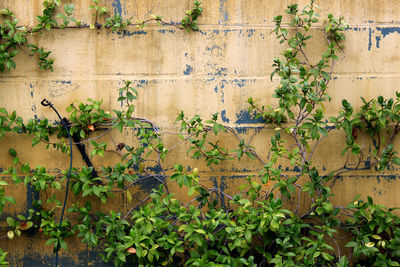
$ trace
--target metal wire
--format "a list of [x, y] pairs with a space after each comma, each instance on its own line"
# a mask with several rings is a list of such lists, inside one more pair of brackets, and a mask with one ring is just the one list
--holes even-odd
[[[73, 158], [72, 151], [72, 141], [71, 136], [69, 130], [63, 122], [63, 120], [60, 115], [51, 102], [45, 99], [43, 99], [41, 103], [44, 106], [48, 106], [53, 109], [59, 118], [61, 123], [64, 127], [67, 132], [70, 144], [70, 160], [69, 171], [68, 171], [66, 187], [65, 194], [64, 202], [61, 214], [59, 226], [59, 230], [61, 231], [62, 223], [65, 211], [67, 201], [69, 185], [70, 178], [72, 167], [72, 162]], [[58, 245], [55, 249], [55, 267], [58, 267], [58, 252], [60, 247], [59, 243]]]

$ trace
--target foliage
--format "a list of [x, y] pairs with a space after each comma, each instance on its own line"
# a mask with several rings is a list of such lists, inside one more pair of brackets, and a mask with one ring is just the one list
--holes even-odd
[[[376, 171], [382, 171], [390, 164], [400, 165], [400, 159], [394, 149], [393, 141], [399, 130], [400, 93], [396, 93], [396, 100], [380, 97], [368, 101], [362, 98], [363, 105], [357, 114], [347, 100], [342, 100], [342, 108], [337, 116], [327, 119], [325, 105], [331, 100], [328, 89], [335, 63], [343, 52], [346, 24], [341, 17], [328, 16], [326, 28], [326, 49], [315, 63], [308, 57], [307, 42], [312, 41], [311, 29], [319, 20], [313, 0], [301, 11], [296, 3], [287, 7], [286, 12], [291, 19], [286, 24], [282, 15], [274, 17], [275, 27], [272, 31], [286, 48], [279, 57], [274, 58], [271, 79], [278, 78], [279, 83], [272, 96], [277, 99], [278, 107], [263, 105], [252, 98], [248, 99], [250, 113], [276, 128], [270, 139], [270, 155], [266, 162], [257, 154], [257, 148], [244, 141], [237, 130], [219, 123], [217, 112], [207, 121], [197, 115], [187, 119], [183, 110], [177, 117], [180, 141], [170, 148], [163, 143], [164, 132], [153, 122], [134, 116], [138, 90], [131, 81], [123, 81], [124, 86], [118, 90], [118, 101], [124, 104], [125, 109], [109, 111], [103, 109], [101, 100], [88, 99], [86, 103], [76, 101], [67, 107], [68, 117], [60, 124], [50, 123], [48, 119], [32, 119], [26, 122], [15, 113], [0, 107], [0, 138], [11, 133], [29, 135], [32, 139], [32, 145], [45, 145], [47, 149], [56, 148], [66, 155], [70, 154], [65, 125], [74, 139], [74, 145], [90, 144], [91, 160], [108, 156], [107, 152], [117, 153], [121, 160], [112, 166], [102, 166], [101, 171], [95, 172], [93, 166], [72, 169], [70, 187], [75, 196], [73, 203], [68, 207], [68, 214], [77, 220], [64, 220], [59, 228], [55, 216], [62, 203], [57, 198], [68, 172], [50, 175], [42, 165], [35, 168], [21, 161], [14, 149], [8, 150], [14, 164], [3, 172], [16, 184], [23, 183], [38, 193], [42, 192], [27, 216], [8, 217], [7, 238], [12, 239], [29, 231], [38, 231], [49, 237], [46, 243], [55, 249], [67, 249], [68, 236], [75, 235], [90, 247], [102, 252], [102, 259], [117, 266], [129, 263], [145, 266], [187, 265], [192, 266], [350, 266], [400, 266], [400, 218], [389, 208], [374, 203], [369, 196], [365, 202], [358, 197], [346, 207], [337, 206], [331, 202], [332, 188], [343, 173], [376, 167]], [[236, 195], [230, 195], [216, 187], [210, 187], [201, 179], [198, 168], [187, 167], [182, 164], [166, 167], [164, 160], [181, 142], [188, 145], [188, 156], [198, 160], [204, 160], [211, 167], [228, 160], [252, 160], [261, 164], [259, 176], [248, 176]], [[44, 1], [43, 15], [38, 18], [39, 24], [30, 30], [19, 27], [13, 13], [7, 10], [1, 12], [7, 19], [2, 29], [3, 66], [15, 67], [15, 63], [8, 63], [18, 45], [26, 44], [42, 57], [41, 69], [51, 69], [47, 52], [26, 42], [25, 34], [58, 27], [67, 28], [70, 21], [79, 22], [72, 18], [73, 5], [64, 5], [63, 25], [59, 26], [53, 16], [61, 1]], [[357, 159], [353, 162], [348, 159], [340, 169], [325, 171], [313, 162], [315, 152], [323, 140], [334, 130], [345, 132], [344, 153]], [[91, 8], [94, 13], [96, 27], [103, 27], [118, 31], [132, 25], [141, 26], [152, 20], [166, 25], [158, 15], [145, 22], [134, 23], [117, 15], [105, 19], [105, 25], [98, 24], [99, 17], [109, 13], [99, 0], [93, 0]], [[199, 2], [195, 0], [193, 9], [187, 12], [179, 29], [198, 30], [197, 19], [203, 12]], [[132, 206], [128, 211], [114, 210], [101, 211], [93, 209], [122, 194]], [[146, 197], [138, 199], [133, 206], [131, 189], [136, 185], [151, 180], [157, 184]], [[193, 199], [187, 203], [180, 202], [168, 188], [166, 180], [183, 188]], [[115, 129], [121, 133], [129, 129], [135, 138], [131, 143], [116, 142], [110, 132]], [[15, 203], [13, 198], [6, 196], [6, 182], [0, 180], [0, 212], [8, 202]], [[351, 249], [351, 255], [344, 255], [337, 242], [343, 232], [348, 232], [347, 247]], [[236, 146], [225, 147], [221, 140], [229, 134], [236, 138]], [[358, 136], [368, 137], [375, 148], [370, 154]], [[285, 172], [279, 164], [288, 164], [298, 172]], [[7, 253], [0, 250], [0, 264], [4, 264]], [[360, 164], [365, 160], [369, 161], [368, 167]], [[102, 137], [109, 137], [112, 142], [106, 142]], [[295, 203], [292, 209], [288, 202]]]

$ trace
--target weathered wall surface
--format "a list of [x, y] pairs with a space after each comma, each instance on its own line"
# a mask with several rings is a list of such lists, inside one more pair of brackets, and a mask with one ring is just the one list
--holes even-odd
[[[171, 27], [154, 25], [138, 30], [132, 27], [118, 34], [104, 29], [100, 30], [81, 29], [53, 30], [31, 38], [34, 42], [52, 51], [55, 59], [54, 72], [45, 72], [37, 69], [33, 60], [22, 52], [16, 57], [17, 70], [0, 74], [0, 106], [16, 111], [25, 118], [38, 117], [57, 118], [51, 110], [40, 105], [42, 98], [50, 99], [60, 111], [76, 99], [83, 100], [87, 98], [103, 99], [105, 107], [110, 110], [119, 108], [117, 90], [124, 80], [132, 80], [139, 91], [136, 115], [154, 121], [165, 131], [176, 131], [174, 123], [178, 111], [183, 110], [190, 116], [196, 114], [207, 116], [219, 111], [224, 124], [241, 129], [243, 136], [248, 139], [262, 124], [250, 117], [247, 111], [246, 99], [251, 96], [264, 104], [274, 103], [271, 97], [276, 82], [270, 82], [271, 65], [273, 57], [278, 55], [282, 48], [271, 33], [273, 16], [284, 13], [285, 6], [294, 1], [230, 0], [203, 0], [204, 13], [200, 19], [200, 32], [189, 34]], [[344, 16], [350, 27], [346, 34], [345, 53], [335, 67], [334, 79], [329, 89], [333, 100], [327, 107], [328, 116], [338, 113], [342, 98], [346, 98], [358, 108], [360, 95], [367, 99], [381, 95], [393, 98], [400, 82], [400, 3], [394, 0], [319, 0], [318, 4], [322, 18], [331, 13]], [[397, 169], [378, 174], [368, 170], [344, 177], [336, 185], [336, 200], [343, 204], [351, 200], [356, 194], [371, 195], [378, 201], [389, 206], [400, 206], [399, 189], [400, 185]], [[198, 166], [202, 175], [221, 190], [234, 191], [246, 175], [258, 173], [261, 167], [253, 162], [228, 162], [216, 168], [209, 168], [202, 162], [188, 161], [184, 147], [179, 147], [168, 156], [166, 165], [181, 162]], [[192, 3], [188, 0], [135, 0], [107, 0], [107, 5], [113, 12], [139, 19], [147, 18], [153, 13], [175, 22], [179, 22], [185, 10], [189, 9]], [[0, 169], [11, 165], [12, 159], [5, 152], [12, 146], [19, 152], [21, 160], [30, 162], [32, 166], [44, 165], [54, 173], [67, 167], [68, 157], [55, 151], [45, 151], [43, 147], [31, 148], [31, 139], [10, 135], [0, 140]], [[45, 238], [21, 238], [16, 241], [2, 241], [2, 246], [7, 247], [13, 265], [38, 266], [52, 263], [53, 258], [52, 249], [44, 245]], [[322, 145], [315, 160], [324, 171], [344, 164], [341, 155], [343, 136], [336, 134]], [[96, 253], [76, 241], [71, 241], [70, 251], [61, 253], [63, 266], [99, 266], [100, 259]], [[41, 1], [1, 0], [0, 8], [9, 8], [15, 11], [22, 25], [33, 25], [37, 14], [41, 12]], [[20, 186], [9, 189], [20, 204], [15, 212], [24, 212], [32, 199], [32, 193]], [[269, 137], [274, 130], [266, 128], [254, 137], [253, 143], [263, 157], [267, 158]], [[88, 24], [94, 21], [88, 8], [90, 0], [73, 0], [76, 10], [75, 16]], [[316, 27], [312, 29], [317, 41], [308, 46], [311, 55], [318, 55], [322, 50], [322, 27]], [[111, 205], [123, 211], [132, 206], [123, 199], [114, 199]], [[165, 139], [170, 148], [178, 139], [172, 136]], [[83, 162], [77, 157], [74, 162], [75, 166], [82, 166]], [[105, 163], [100, 160], [96, 160], [96, 167]], [[308, 1], [300, 0], [299, 5], [304, 6]], [[107, 160], [114, 161], [113, 155], [108, 155]], [[227, 144], [235, 139], [228, 137]], [[130, 138], [128, 131], [125, 138]]]

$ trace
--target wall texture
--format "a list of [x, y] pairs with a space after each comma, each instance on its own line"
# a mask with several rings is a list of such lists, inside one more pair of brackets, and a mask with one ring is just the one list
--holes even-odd
[[[60, 111], [76, 99], [83, 100], [87, 98], [103, 99], [105, 107], [110, 110], [119, 108], [117, 90], [124, 80], [132, 80], [139, 91], [136, 115], [154, 121], [165, 131], [176, 131], [174, 123], [178, 111], [183, 110], [190, 116], [196, 114], [207, 116], [220, 111], [222, 123], [239, 129], [244, 138], [248, 138], [263, 125], [251, 117], [247, 110], [246, 99], [251, 96], [264, 104], [273, 104], [271, 96], [276, 83], [269, 80], [273, 57], [278, 55], [282, 48], [271, 33], [273, 16], [283, 13], [287, 5], [295, 1], [229, 0], [203, 0], [204, 13], [199, 20], [200, 32], [189, 34], [171, 27], [154, 25], [139, 30], [133, 27], [118, 33], [106, 30], [74, 29], [49, 31], [30, 39], [52, 51], [55, 59], [54, 73], [37, 70], [34, 60], [22, 52], [16, 58], [17, 70], [0, 74], [0, 106], [11, 110], [16, 109], [24, 118], [43, 117], [56, 118], [50, 109], [41, 106], [40, 101], [44, 98], [51, 100]], [[360, 95], [367, 99], [382, 95], [393, 98], [400, 82], [400, 3], [394, 0], [318, 0], [322, 19], [329, 13], [344, 16], [350, 27], [346, 32], [345, 53], [336, 65], [333, 81], [329, 89], [333, 99], [327, 107], [328, 116], [338, 112], [342, 98], [347, 98], [356, 108], [360, 106]], [[400, 184], [397, 170], [393, 169], [379, 174], [369, 170], [345, 176], [335, 186], [337, 203], [346, 203], [359, 193], [373, 196], [377, 201], [390, 206], [400, 206], [399, 188]], [[168, 156], [166, 165], [184, 161], [200, 168], [201, 174], [222, 190], [235, 191], [245, 175], [258, 173], [261, 167], [253, 162], [227, 162], [217, 168], [208, 168], [204, 163], [188, 160], [183, 146], [175, 150]], [[144, 19], [155, 13], [172, 22], [179, 22], [185, 12], [193, 4], [188, 0], [135, 0], [105, 0], [112, 12], [136, 19]], [[12, 146], [19, 152], [21, 160], [30, 162], [32, 166], [44, 165], [55, 174], [68, 165], [68, 157], [55, 151], [46, 151], [40, 146], [30, 148], [31, 140], [27, 137], [10, 135], [0, 140], [0, 168], [5, 168], [13, 162], [6, 152]], [[1, 247], [6, 247], [13, 266], [49, 266], [53, 261], [52, 249], [44, 244], [45, 238], [22, 237], [16, 241], [1, 241]], [[96, 252], [89, 249], [75, 240], [70, 240], [70, 251], [61, 253], [61, 266], [100, 266], [101, 260]], [[315, 160], [324, 171], [344, 163], [341, 154], [343, 136], [336, 134], [322, 145]], [[0, 8], [8, 8], [15, 11], [22, 25], [34, 25], [36, 15], [41, 13], [41, 0], [2, 0]], [[8, 210], [8, 215], [26, 211], [32, 201], [32, 193], [21, 186], [10, 187], [8, 193], [14, 196], [21, 205]], [[76, 10], [75, 17], [89, 24], [93, 19], [89, 10], [90, 0], [72, 0]], [[254, 137], [253, 144], [261, 149], [260, 154], [267, 158], [269, 136], [274, 130], [266, 128]], [[318, 55], [322, 50], [321, 41], [316, 41], [307, 47], [312, 55]], [[126, 211], [131, 205], [124, 199], [114, 199], [112, 205]], [[312, 31], [317, 40], [321, 40], [323, 27], [314, 27]], [[179, 140], [173, 136], [167, 136], [165, 141], [170, 147]], [[82, 166], [81, 158], [75, 157], [74, 166]], [[131, 134], [127, 131], [121, 139], [129, 140]], [[103, 165], [102, 159], [96, 159], [95, 166]], [[299, 5], [304, 6], [308, 1], [300, 0]], [[108, 159], [111, 163], [115, 159], [109, 154]], [[232, 137], [227, 137], [225, 142], [229, 143]]]

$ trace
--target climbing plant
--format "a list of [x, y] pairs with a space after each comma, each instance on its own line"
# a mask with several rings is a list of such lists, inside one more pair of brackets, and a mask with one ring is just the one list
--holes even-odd
[[[53, 67], [54, 59], [50, 58], [51, 51], [45, 51], [45, 49], [29, 42], [28, 35], [35, 34], [40, 34], [45, 30], [72, 28], [81, 28], [99, 29], [103, 28], [112, 30], [113, 32], [120, 31], [130, 26], [135, 26], [139, 28], [144, 28], [149, 22], [156, 22], [160, 25], [168, 25], [181, 30], [192, 31], [196, 31], [199, 29], [197, 25], [197, 18], [201, 15], [202, 11], [201, 2], [195, 0], [193, 9], [187, 11], [180, 24], [169, 23], [163, 20], [161, 16], [155, 15], [151, 18], [146, 20], [136, 20], [136, 22], [132, 22], [132, 17], [127, 19], [118, 14], [110, 16], [108, 8], [104, 6], [101, 0], [93, 0], [89, 7], [93, 12], [95, 20], [94, 25], [88, 22], [84, 22], [73, 17], [74, 8], [74, 4], [64, 3], [62, 12], [58, 13], [59, 7], [63, 5], [61, 0], [45, 0], [43, 3], [43, 10], [41, 15], [36, 16], [37, 25], [31, 27], [18, 25], [19, 21], [12, 10], [6, 9], [1, 9], [0, 14], [2, 17], [2, 22], [0, 25], [0, 72], [9, 71], [16, 68], [16, 64], [13, 58], [22, 50], [26, 48], [30, 51], [29, 55], [38, 57], [38, 65], [41, 70], [48, 70], [53, 71]], [[72, 23], [76, 25], [70, 25]]]
[[[250, 140], [246, 141], [236, 129], [220, 124], [217, 112], [208, 121], [196, 115], [188, 119], [184, 111], [177, 115], [176, 121], [181, 141], [170, 147], [163, 142], [163, 137], [168, 133], [149, 120], [135, 116], [135, 101], [140, 101], [140, 91], [129, 81], [124, 81], [115, 100], [123, 102], [125, 109], [109, 111], [103, 109], [101, 100], [89, 99], [85, 102], [74, 102], [67, 107], [68, 116], [60, 122], [52, 123], [47, 118], [25, 121], [16, 112], [0, 108], [0, 138], [12, 133], [32, 136], [32, 145], [55, 149], [70, 156], [69, 140], [85, 151], [84, 144], [90, 144], [91, 150], [84, 166], [52, 176], [43, 166], [32, 167], [20, 157], [15, 148], [8, 151], [14, 163], [2, 173], [10, 178], [8, 183], [0, 180], [0, 212], [7, 203], [15, 204], [15, 200], [5, 194], [10, 183], [28, 185], [36, 192], [47, 192], [38, 196], [28, 214], [7, 218], [7, 238], [12, 240], [27, 232], [47, 235], [47, 244], [53, 246], [56, 253], [61, 249], [68, 249], [68, 238], [75, 235], [91, 248], [96, 248], [106, 262], [112, 261], [115, 266], [131, 263], [141, 266], [167, 266], [171, 265], [212, 266], [400, 266], [400, 218], [389, 208], [376, 204], [370, 196], [365, 200], [358, 196], [344, 208], [331, 201], [332, 189], [343, 174], [360, 170], [382, 171], [390, 164], [400, 165], [400, 160], [393, 144], [399, 130], [400, 93], [394, 98], [360, 99], [364, 103], [358, 112], [344, 99], [338, 115], [328, 118], [324, 107], [331, 99], [329, 92], [334, 66], [345, 50], [343, 43], [347, 26], [342, 17], [328, 16], [324, 29], [326, 45], [325, 50], [315, 62], [309, 57], [307, 44], [312, 40], [311, 30], [320, 20], [313, 0], [301, 10], [297, 4], [288, 5], [285, 16], [279, 15], [274, 18], [275, 27], [272, 32], [284, 47], [279, 57], [274, 58], [271, 79], [277, 79], [279, 83], [273, 94], [278, 106], [263, 105], [264, 100], [248, 99], [249, 112], [273, 127], [269, 157], [265, 160]], [[103, 27], [116, 31], [132, 25], [141, 26], [152, 20], [167, 25], [160, 17], [135, 23], [118, 15], [104, 18], [110, 12], [97, 0], [93, 0], [91, 7], [96, 22], [89, 26], [72, 17], [73, 5], [64, 5], [65, 14], [58, 14], [64, 23], [59, 25], [54, 17], [55, 9], [61, 1], [44, 1], [43, 15], [38, 17], [39, 24], [31, 29], [19, 27], [12, 11], [2, 10], [7, 20], [1, 25], [3, 70], [15, 68], [12, 58], [21, 44], [36, 49], [44, 70], [51, 67], [47, 52], [28, 44], [25, 34], [46, 29], [76, 27]], [[211, 167], [229, 160], [250, 160], [259, 163], [259, 175], [249, 177], [232, 196], [214, 186], [210, 187], [201, 178], [206, 171], [177, 162], [172, 166], [165, 166], [169, 154], [180, 145], [188, 145], [188, 156], [196, 160], [203, 160]], [[336, 131], [344, 134], [343, 166], [333, 170], [325, 170], [313, 162], [317, 148]], [[69, 187], [74, 197], [64, 220], [58, 225], [57, 212], [63, 204], [59, 198], [63, 184], [70, 179]], [[198, 31], [197, 20], [202, 11], [200, 2], [196, 1], [194, 7], [176, 28]], [[131, 206], [128, 210], [97, 210], [93, 206], [106, 205], [115, 195], [124, 195]], [[120, 155], [120, 161], [113, 166], [101, 166], [101, 170], [95, 169], [91, 162], [112, 152]], [[154, 187], [142, 197], [134, 201], [133, 186], [152, 179]], [[192, 200], [185, 203], [172, 193], [167, 186], [172, 182], [185, 189]], [[130, 128], [135, 138], [131, 143], [118, 139], [111, 132], [122, 132]], [[236, 141], [235, 145], [223, 146], [220, 141], [232, 134]], [[345, 239], [351, 252], [345, 254], [338, 244], [339, 239]], [[288, 164], [298, 171], [294, 174], [280, 168], [280, 164]], [[373, 151], [366, 149], [364, 138], [369, 139], [373, 145]], [[6, 264], [6, 252], [0, 251], [0, 263]], [[369, 165], [360, 164], [367, 158]], [[54, 108], [52, 103], [41, 102]], [[103, 15], [105, 23], [99, 24]], [[77, 26], [68, 26], [71, 21]]]

